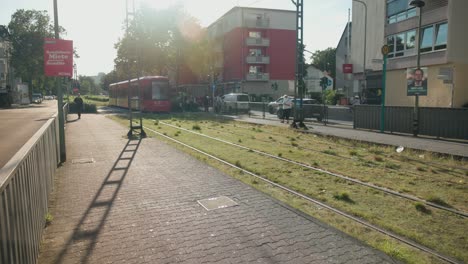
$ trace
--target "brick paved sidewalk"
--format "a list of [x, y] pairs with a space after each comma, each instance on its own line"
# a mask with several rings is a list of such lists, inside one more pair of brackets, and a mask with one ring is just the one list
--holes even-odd
[[[54, 220], [46, 229], [38, 263], [251, 263], [391, 263], [395, 262], [387, 256], [315, 220], [304, 216], [231, 177], [156, 139], [132, 140], [125, 139], [126, 129], [101, 115], [85, 115], [82, 119], [66, 124], [68, 160], [58, 171], [54, 201], [51, 210]], [[197, 200], [225, 195], [236, 202], [237, 206], [208, 211], [198, 204]]]

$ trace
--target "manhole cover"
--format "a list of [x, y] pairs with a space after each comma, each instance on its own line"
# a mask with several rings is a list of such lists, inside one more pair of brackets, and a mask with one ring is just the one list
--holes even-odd
[[238, 204], [231, 199], [225, 196], [221, 196], [219, 197], [211, 198], [200, 200], [198, 200], [198, 203], [202, 206], [208, 211], [212, 210], [225, 208], [238, 205]]
[[92, 158], [83, 158], [81, 159], [74, 159], [72, 160], [72, 164], [82, 164], [89, 163], [93, 163], [96, 161]]

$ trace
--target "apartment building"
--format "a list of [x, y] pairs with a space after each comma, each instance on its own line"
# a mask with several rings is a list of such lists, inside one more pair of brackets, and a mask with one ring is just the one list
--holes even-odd
[[220, 18], [208, 27], [209, 36], [219, 45], [216, 49], [220, 54], [220, 59], [216, 64], [220, 73], [217, 80], [216, 93], [243, 92], [258, 96], [277, 97], [284, 94], [294, 94], [296, 35], [296, 11], [241, 7], [234, 7]]
[[[468, 38], [465, 27], [468, 23], [468, 17], [465, 13], [468, 9], [468, 0], [425, 0], [425, 6], [420, 10], [410, 5], [411, 0], [363, 0], [353, 1], [352, 60], [354, 67], [355, 86], [360, 92], [365, 93], [364, 89], [373, 90], [375, 95], [380, 95], [382, 70], [382, 63], [377, 59], [383, 59], [380, 50], [383, 44], [387, 44], [390, 48], [387, 64], [386, 93], [386, 104], [396, 106], [414, 106], [416, 96], [408, 95], [408, 83], [411, 78], [411, 74], [417, 66], [417, 48], [420, 47], [420, 64], [424, 72], [425, 81], [427, 85], [427, 95], [419, 96], [419, 106], [436, 107], [461, 107], [468, 104]], [[418, 31], [419, 15], [422, 19], [420, 39], [418, 37]], [[364, 38], [367, 38], [365, 53], [363, 48]], [[367, 30], [364, 30], [364, 21], [367, 16]], [[367, 14], [364, 5], [360, 2], [365, 2], [367, 6]], [[363, 84], [365, 76], [368, 84]], [[364, 64], [366, 69], [364, 74]]]

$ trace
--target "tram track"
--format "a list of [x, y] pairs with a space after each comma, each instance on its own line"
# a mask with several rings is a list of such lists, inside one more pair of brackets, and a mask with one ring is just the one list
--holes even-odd
[[[392, 232], [379, 227], [360, 218], [352, 215], [339, 209], [333, 207], [311, 197], [294, 190], [283, 185], [275, 182], [227, 161], [221, 158], [206, 152], [198, 148], [189, 145], [183, 142], [166, 135], [148, 127], [144, 126], [145, 130], [150, 131], [155, 134], [192, 150], [228, 166], [238, 170], [282, 190], [329, 210], [337, 214], [349, 219], [375, 231], [390, 237], [421, 251], [438, 258], [448, 263], [457, 264], [462, 264], [454, 259], [425, 246]], [[200, 135], [205, 136], [205, 135], [168, 124], [174, 128], [183, 130]], [[231, 145], [237, 145], [233, 143], [225, 141], [224, 143], [227, 143]], [[250, 148], [238, 145], [242, 148], [250, 150]], [[217, 139], [221, 142], [225, 140]], [[270, 156], [272, 154], [264, 153]], [[287, 162], [287, 159], [283, 160]], [[260, 154], [262, 153], [256, 152]]]
[[[439, 169], [448, 170], [458, 170], [466, 172], [468, 172], [468, 168], [453, 165], [449, 166], [445, 164], [441, 164], [436, 162], [426, 161], [409, 157], [395, 157], [392, 155], [386, 155], [382, 154], [382, 156], [397, 161], [402, 161], [401, 158], [403, 158], [421, 164], [428, 166], [432, 166]], [[331, 142], [327, 142], [327, 144], [332, 144], [338, 147], [343, 147], [343, 146], [347, 147], [351, 149], [356, 147], [355, 145], [343, 144], [339, 144]], [[298, 133], [306, 134], [310, 134], [312, 132], [297, 130]], [[355, 141], [361, 143], [368, 143], [363, 141], [350, 139], [348, 140]], [[322, 135], [323, 137], [330, 138], [335, 138], [334, 136]], [[277, 133], [273, 133], [269, 132], [273, 135], [279, 136], [283, 136], [281, 134]], [[324, 143], [320, 141], [315, 140], [313, 141], [320, 144], [324, 144]], [[467, 174], [463, 174], [459, 173], [461, 177], [462, 176], [468, 176]], [[249, 129], [247, 127], [239, 126], [235, 126], [238, 127]], [[230, 125], [228, 126], [232, 126], [234, 125]]]
[[[214, 140], [220, 142], [256, 153], [271, 158], [292, 164], [326, 174], [335, 177], [364, 186], [370, 188], [381, 191], [385, 193], [405, 199], [415, 202], [419, 202], [424, 204], [430, 207], [445, 211], [464, 217], [468, 217], [468, 213], [463, 211], [447, 207], [434, 203], [428, 201], [418, 197], [402, 193], [383, 187], [379, 186], [369, 183], [347, 176], [337, 173], [331, 172], [327, 170], [309, 165], [304, 163], [281, 157], [262, 151], [254, 149], [211, 136], [205, 135], [204, 134], [192, 131], [191, 130], [169, 124], [165, 122], [159, 121], [159, 123], [173, 128], [178, 129], [194, 134]], [[151, 128], [145, 127], [146, 130]]]

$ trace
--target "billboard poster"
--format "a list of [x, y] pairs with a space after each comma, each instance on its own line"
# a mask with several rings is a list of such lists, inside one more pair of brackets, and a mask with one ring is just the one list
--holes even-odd
[[50, 38], [45, 38], [44, 43], [44, 72], [46, 76], [65, 77], [73, 77], [73, 42], [69, 40], [56, 39]]
[[427, 89], [428, 69], [427, 67], [423, 67], [421, 68], [409, 68], [408, 67], [406, 76], [407, 80], [407, 96], [413, 96], [417, 95], [422, 96], [426, 96], [427, 94]]

